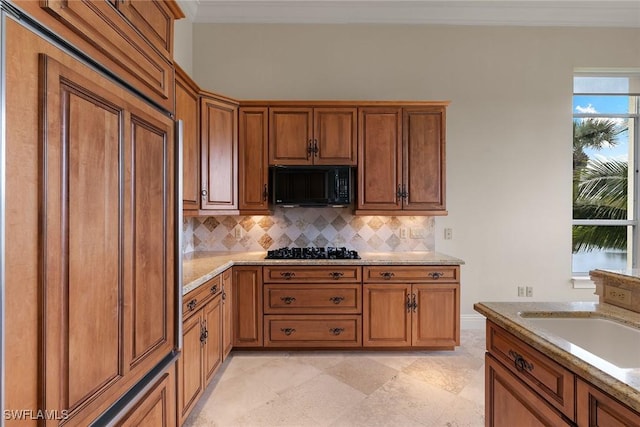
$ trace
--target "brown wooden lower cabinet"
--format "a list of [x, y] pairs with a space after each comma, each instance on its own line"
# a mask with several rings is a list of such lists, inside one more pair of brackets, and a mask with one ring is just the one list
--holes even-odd
[[131, 410], [116, 426], [121, 427], [174, 427], [176, 420], [175, 377], [175, 365], [172, 365], [169, 370], [160, 376], [155, 383]]
[[263, 296], [262, 285], [262, 268], [257, 266], [239, 266], [233, 268], [232, 290], [233, 308], [233, 332], [234, 336], [233, 343], [233, 347], [262, 347], [263, 343], [263, 317], [262, 300]]
[[579, 377], [547, 356], [492, 322], [487, 321], [487, 352], [485, 358], [485, 425], [498, 427], [507, 426], [542, 426], [617, 427], [640, 427], [640, 414], [601, 390], [583, 378]]
[[501, 427], [516, 426], [520, 427], [549, 426], [571, 426], [572, 424], [564, 419], [561, 414], [514, 375], [492, 356], [487, 354], [485, 361], [485, 426], [490, 427]]
[[368, 347], [410, 347], [452, 348], [459, 344], [459, 284], [417, 284], [395, 283], [373, 283], [363, 285], [363, 346]]
[[223, 319], [222, 324], [222, 353], [223, 361], [227, 358], [233, 346], [233, 307], [232, 274], [232, 270], [229, 269], [222, 273], [222, 293], [221, 297], [222, 301], [222, 315]]
[[265, 318], [264, 347], [357, 347], [362, 346], [361, 333], [361, 315], [267, 315]]
[[222, 362], [222, 336], [223, 320], [222, 287], [217, 287], [215, 294], [210, 291], [218, 285], [220, 276], [217, 276], [206, 284], [186, 295], [185, 302], [198, 301], [197, 296], [204, 294], [212, 295], [199, 308], [192, 312], [186, 312], [183, 324], [183, 344], [181, 354], [178, 363], [178, 372], [177, 403], [179, 424], [183, 423], [220, 366]]
[[582, 379], [578, 379], [577, 383], [577, 394], [576, 398], [577, 404], [577, 421], [579, 426], [592, 427], [640, 427], [640, 413], [633, 410], [597, 388]]

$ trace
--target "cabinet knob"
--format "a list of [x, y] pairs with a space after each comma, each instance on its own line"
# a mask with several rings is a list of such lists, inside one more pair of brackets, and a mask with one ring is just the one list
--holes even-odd
[[295, 297], [285, 296], [284, 297], [280, 297], [280, 298], [284, 303], [288, 305], [295, 301], [296, 301], [296, 299]]
[[335, 280], [339, 280], [340, 278], [344, 276], [344, 273], [342, 272], [330, 272], [329, 275], [330, 276]]
[[213, 285], [210, 289], [211, 293], [214, 294], [218, 292], [218, 285]]
[[208, 193], [208, 192], [206, 189], [202, 189], [201, 192], [201, 196], [204, 200], [207, 197]]
[[188, 306], [189, 311], [193, 311], [195, 308], [197, 304], [197, 299], [193, 299], [187, 303], [187, 308]]
[[344, 328], [330, 328], [329, 330], [331, 334], [337, 336], [344, 332]]
[[394, 273], [392, 272], [379, 272], [380, 276], [385, 280], [390, 280], [393, 276], [394, 278]]
[[340, 304], [345, 298], [341, 296], [334, 296], [329, 298], [329, 300], [335, 304]]
[[293, 328], [281, 328], [280, 330], [287, 336], [289, 336], [293, 334], [296, 330]]

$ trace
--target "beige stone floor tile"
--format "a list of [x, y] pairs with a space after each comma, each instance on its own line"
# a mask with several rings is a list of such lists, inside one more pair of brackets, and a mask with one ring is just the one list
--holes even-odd
[[349, 385], [367, 395], [372, 393], [394, 377], [399, 371], [377, 362], [371, 358], [367, 357], [364, 354], [357, 358], [347, 358], [333, 367], [326, 369], [326, 373]]
[[475, 373], [484, 363], [482, 359], [460, 352], [459, 353], [447, 355], [426, 355], [420, 358], [402, 370], [402, 372], [440, 388], [455, 394], [459, 393], [471, 379]]
[[374, 351], [365, 353], [367, 357], [389, 367], [397, 370], [401, 370], [419, 358], [415, 352], [408, 352], [404, 351], [400, 352], [386, 351]]
[[367, 395], [329, 375], [322, 374], [297, 387], [288, 390], [281, 395], [282, 402], [278, 403], [291, 412], [303, 414], [311, 418], [319, 425], [328, 425], [333, 422], [346, 412], [360, 403]]
[[363, 402], [348, 411], [336, 421], [329, 426], [332, 427], [425, 427], [425, 425], [398, 412], [387, 405], [380, 405], [378, 400], [373, 400], [367, 397]]
[[248, 412], [240, 418], [233, 420], [229, 427], [318, 427], [318, 422], [301, 411], [294, 408], [292, 409], [288, 400], [279, 397]]
[[289, 357], [270, 361], [245, 371], [244, 376], [248, 381], [268, 387], [279, 394], [290, 388], [295, 387], [310, 380], [322, 373], [322, 371], [308, 364], [299, 362], [296, 358]]
[[485, 384], [485, 369], [483, 364], [472, 376], [470, 380], [458, 394], [459, 397], [483, 404], [484, 404]]
[[433, 426], [442, 415], [446, 407], [450, 406], [455, 399], [453, 394], [400, 372], [396, 377], [368, 397], [368, 404], [382, 412], [386, 409], [392, 412], [401, 414], [419, 425]]
[[274, 390], [267, 386], [256, 382], [252, 378], [245, 376], [239, 376], [232, 380], [224, 381], [215, 381], [211, 383], [192, 412], [187, 421], [194, 419], [192, 424], [187, 423], [186, 426], [194, 426], [203, 425], [202, 420], [214, 423], [210, 425], [228, 426], [235, 419], [242, 416], [252, 409], [278, 397]]
[[484, 405], [462, 398], [456, 398], [453, 402], [451, 406], [447, 407], [435, 426], [440, 427], [484, 427]]
[[324, 352], [320, 351], [314, 352], [309, 352], [303, 351], [301, 352], [291, 354], [291, 359], [296, 360], [301, 363], [305, 363], [321, 370], [324, 370], [336, 365], [345, 359], [345, 352]]

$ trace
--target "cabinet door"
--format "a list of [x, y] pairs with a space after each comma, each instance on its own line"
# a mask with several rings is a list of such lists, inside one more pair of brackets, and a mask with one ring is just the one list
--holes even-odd
[[313, 125], [312, 127], [313, 112], [313, 108], [296, 108], [274, 107], [269, 109], [269, 165], [303, 165], [312, 164], [313, 160], [312, 153]]
[[183, 136], [182, 146], [183, 168], [182, 185], [183, 209], [187, 211], [197, 211], [200, 207], [200, 170], [201, 164], [200, 149], [199, 126], [199, 116], [198, 111], [199, 105], [198, 88], [195, 84], [183, 70], [176, 66], [176, 119], [183, 121]]
[[363, 347], [374, 347], [379, 346], [384, 347], [411, 346], [411, 314], [407, 304], [410, 298], [411, 284], [365, 284], [363, 288]]
[[233, 347], [261, 347], [263, 344], [263, 334], [262, 271], [260, 267], [233, 267], [232, 299], [233, 305], [233, 330], [234, 334]]
[[412, 346], [453, 347], [460, 344], [459, 305], [459, 285], [455, 284], [438, 285], [430, 284], [413, 284], [412, 289], [412, 302], [415, 301], [415, 308], [412, 308]]
[[268, 107], [246, 107], [239, 110], [239, 209], [245, 213], [253, 213], [257, 214], [269, 212], [268, 189]]
[[178, 414], [181, 420], [184, 420], [192, 409], [203, 391], [204, 387], [203, 379], [204, 375], [203, 351], [204, 339], [203, 311], [199, 311], [197, 314], [192, 316], [183, 323], [183, 345], [181, 354], [178, 363]]
[[201, 97], [201, 150], [202, 160], [201, 175], [202, 185], [201, 208], [216, 210], [237, 210], [237, 105], [221, 101], [208, 97]]
[[501, 364], [487, 353], [485, 360], [485, 426], [490, 427], [516, 426], [521, 427], [550, 427], [568, 426], [573, 425], [566, 421], [553, 407], [532, 391]]
[[578, 378], [577, 383], [577, 394], [576, 398], [577, 414], [577, 421], [579, 426], [592, 427], [640, 427], [640, 413], [638, 413], [592, 385]]
[[401, 186], [402, 151], [401, 146], [402, 127], [401, 108], [384, 108], [383, 107], [359, 108], [358, 131], [359, 146], [358, 159], [358, 210], [399, 210], [402, 206], [402, 200], [398, 193], [402, 191]]
[[46, 360], [42, 366], [42, 378], [47, 378], [44, 394], [47, 407], [69, 410], [71, 416], [106, 403], [112, 390], [122, 390], [144, 375], [173, 349], [175, 342], [174, 329], [173, 240], [169, 235], [174, 226], [173, 213], [173, 122], [107, 80], [85, 69], [78, 73], [42, 54], [40, 58], [42, 118], [43, 182], [44, 248], [42, 316], [46, 326], [41, 332]]
[[204, 359], [204, 372], [205, 376], [204, 381], [205, 386], [210, 381], [222, 362], [222, 301], [220, 295], [218, 295], [204, 307], [203, 311], [205, 332]]
[[[174, 70], [170, 61], [155, 49], [141, 34], [136, 28], [132, 25], [107, 1], [86, 1], [44, 0], [37, 3], [49, 13], [69, 27], [77, 34], [88, 42], [108, 58], [112, 60], [115, 67], [127, 73], [130, 81], [136, 88], [168, 111], [174, 111]], [[137, 4], [146, 2], [136, 0]]]
[[176, 366], [172, 366], [166, 373], [164, 373], [136, 404], [129, 413], [125, 415], [123, 419], [115, 425], [118, 427], [171, 427], [175, 425], [176, 419], [175, 376], [174, 370]]
[[175, 199], [173, 168], [174, 154], [173, 121], [168, 118], [161, 121], [136, 107], [131, 106], [129, 120], [125, 121], [125, 128], [129, 133], [125, 146], [124, 171], [131, 171], [124, 178], [124, 245], [127, 255], [124, 260], [125, 274], [125, 334], [126, 342], [123, 350], [130, 370], [138, 369], [147, 372], [175, 347], [174, 315], [175, 292], [173, 264], [174, 244], [173, 232], [175, 225], [173, 216]]
[[151, 44], [167, 59], [172, 59], [173, 27], [173, 14], [165, 1], [133, 0], [116, 2], [117, 8]]
[[407, 193], [403, 201], [405, 210], [424, 210], [445, 211], [445, 110], [443, 106], [417, 109], [404, 109], [403, 114], [403, 183]]
[[313, 108], [314, 137], [313, 135], [314, 150], [313, 163], [320, 165], [357, 165], [357, 128], [356, 124], [357, 114], [357, 108]]
[[233, 307], [232, 277], [232, 270], [228, 268], [222, 275], [222, 293], [221, 297], [223, 306], [222, 335], [223, 359], [224, 361], [232, 349], [233, 343], [233, 312], [232, 305]]

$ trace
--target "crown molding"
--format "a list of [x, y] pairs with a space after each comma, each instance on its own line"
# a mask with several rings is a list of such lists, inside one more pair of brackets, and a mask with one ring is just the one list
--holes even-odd
[[640, 28], [640, 1], [603, 0], [599, 1], [567, 0], [452, 0], [445, 1], [425, 0], [178, 0], [189, 17], [191, 8], [195, 9], [193, 21], [199, 23], [279, 23], [296, 24], [355, 23], [467, 25], [522, 26], [617, 27]]

